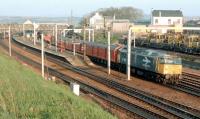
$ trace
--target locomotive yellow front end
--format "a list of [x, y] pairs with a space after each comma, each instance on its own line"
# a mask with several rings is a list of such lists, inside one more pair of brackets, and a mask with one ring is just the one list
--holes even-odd
[[159, 58], [158, 63], [159, 61], [158, 66], [157, 68], [159, 73], [163, 75], [164, 81], [166, 83], [177, 84], [179, 81], [180, 80], [182, 79], [182, 63], [181, 58], [175, 57], [170, 57], [166, 56], [166, 57]]

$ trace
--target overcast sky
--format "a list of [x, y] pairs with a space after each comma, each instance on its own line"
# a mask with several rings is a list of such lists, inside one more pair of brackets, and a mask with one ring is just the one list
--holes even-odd
[[48, 16], [53, 17], [68, 16], [70, 15], [70, 11], [73, 10], [73, 16], [76, 16], [80, 17], [86, 14], [99, 8], [112, 7], [130, 6], [138, 8], [143, 10], [145, 14], [150, 14], [150, 12], [151, 8], [158, 9], [182, 9], [184, 16], [200, 16], [200, 0], [1, 0], [0, 9], [0, 16]]

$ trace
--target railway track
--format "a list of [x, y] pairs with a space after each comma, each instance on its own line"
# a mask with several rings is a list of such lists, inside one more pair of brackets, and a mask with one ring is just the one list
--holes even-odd
[[196, 96], [200, 97], [200, 77], [197, 75], [184, 72], [183, 73], [183, 79], [181, 80], [179, 85], [176, 86], [179, 87], [180, 87], [182, 91], [189, 93]]
[[[154, 119], [159, 118], [164, 119], [167, 118], [161, 115], [148, 110], [144, 108], [129, 102], [130, 101], [123, 100], [119, 97], [118, 97], [111, 93], [105, 92], [101, 90], [94, 86], [87, 83], [84, 83], [80, 81], [78, 81], [74, 78], [68, 76], [64, 74], [59, 71], [49, 67], [44, 66], [46, 71], [48, 68], [48, 72], [52, 75], [57, 77], [68, 83], [73, 82], [75, 82], [81, 85], [81, 89], [92, 94], [97, 96], [117, 106], [122, 108], [127, 111], [135, 114], [138, 115], [143, 118], [150, 118]], [[34, 61], [34, 60], [14, 51], [13, 50], [13, 54], [14, 54], [19, 57], [17, 58], [19, 59], [34, 67], [41, 68], [41, 64]], [[8, 48], [4, 46], [2, 46], [5, 48]], [[38, 54], [37, 52], [36, 54]]]
[[106, 85], [124, 93], [130, 96], [138, 99], [160, 108], [161, 109], [167, 111], [167, 112], [176, 116], [180, 118], [198, 118], [200, 117], [200, 113], [199, 110], [196, 110], [189, 107], [184, 106], [180, 104], [178, 104], [174, 102], [167, 100], [164, 99], [150, 94], [133, 88], [127, 87], [124, 85], [117, 82], [113, 80], [108, 80], [104, 78], [100, 77], [98, 77], [95, 75], [72, 66], [65, 62], [61, 60], [56, 58], [56, 56], [52, 57], [52, 56], [47, 57], [49, 58], [53, 61], [60, 65], [67, 67], [65, 68], [70, 68], [68, 67], [72, 68], [70, 69], [80, 74], [88, 77]]

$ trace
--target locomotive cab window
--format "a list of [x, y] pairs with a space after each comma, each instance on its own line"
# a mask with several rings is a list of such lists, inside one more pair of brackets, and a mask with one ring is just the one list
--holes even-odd
[[181, 58], [160, 58], [159, 60], [161, 64], [181, 64], [182, 63]]

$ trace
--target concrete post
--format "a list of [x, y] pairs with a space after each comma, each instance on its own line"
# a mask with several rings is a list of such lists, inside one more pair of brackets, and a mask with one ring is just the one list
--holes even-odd
[[55, 30], [56, 30], [55, 33], [55, 40], [56, 44], [55, 42], [56, 47], [56, 51], [57, 53], [57, 48], [58, 36], [57, 32], [58, 28], [57, 30], [57, 25], [56, 23]]
[[127, 51], [128, 49], [127, 56], [127, 80], [130, 80], [130, 72], [131, 74], [130, 70], [131, 71], [130, 67], [131, 69], [130, 63], [131, 65], [131, 30], [129, 30], [128, 37], [128, 43], [127, 41], [128, 45], [127, 43], [128, 47]]
[[34, 45], [36, 45], [36, 28], [35, 23], [33, 24], [34, 28]]
[[108, 52], [107, 50], [108, 54], [108, 72], [109, 76], [111, 71], [110, 70], [111, 61], [109, 60], [111, 60], [110, 51], [110, 30], [108, 33]]
[[63, 30], [63, 35], [65, 39], [66, 36], [66, 32], [67, 31]]
[[55, 36], [55, 28], [53, 26], [53, 36]]
[[94, 43], [94, 28], [93, 30], [92, 39]]
[[63, 38], [62, 30], [60, 36], [60, 41], [62, 41], [62, 36]]
[[25, 27], [23, 23], [23, 36], [25, 36]]
[[73, 45], [73, 54], [75, 57], [76, 53], [75, 48], [76, 50], [75, 46], [76, 46], [74, 42]]
[[89, 34], [88, 37], [90, 43], [91, 40], [91, 32], [89, 28], [88, 32], [89, 30]]
[[133, 32], [134, 44], [134, 49], [136, 45], [135, 42], [135, 38], [136, 34], [137, 33]]
[[11, 34], [10, 25], [9, 27], [9, 32], [8, 30], [9, 36], [9, 55], [11, 56], [12, 55], [11, 52]]
[[45, 78], [44, 75], [44, 37], [42, 33], [41, 36], [41, 45], [42, 43], [41, 47], [41, 51], [42, 63], [42, 77]]
[[86, 37], [85, 24], [83, 30], [83, 36], [84, 34], [83, 39], [84, 41], [83, 48], [84, 52], [83, 50], [84, 57], [83, 57], [85, 61], [86, 59]]
[[5, 35], [6, 35], [5, 30], [4, 29], [4, 41], [6, 37]]

